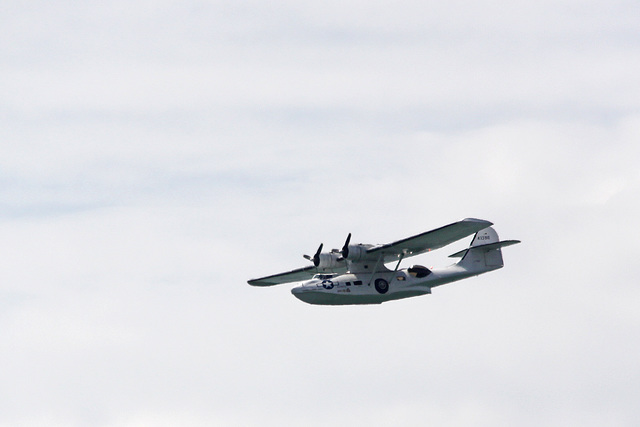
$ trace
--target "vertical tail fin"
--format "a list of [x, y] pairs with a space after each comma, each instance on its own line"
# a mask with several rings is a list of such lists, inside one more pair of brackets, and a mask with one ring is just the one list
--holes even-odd
[[520, 241], [514, 240], [500, 241], [497, 233], [491, 226], [476, 233], [469, 248], [452, 255], [449, 257], [459, 257], [463, 258], [456, 264], [468, 270], [482, 272], [501, 268], [504, 265], [501, 251], [501, 247], [508, 246], [513, 244], [520, 243]]

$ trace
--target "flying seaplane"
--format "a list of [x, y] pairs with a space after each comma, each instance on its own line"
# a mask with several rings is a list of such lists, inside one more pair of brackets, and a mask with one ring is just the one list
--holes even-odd
[[[379, 304], [388, 301], [429, 294], [434, 287], [489, 272], [504, 267], [501, 248], [519, 243], [518, 240], [500, 240], [490, 221], [467, 218], [460, 221], [410, 237], [386, 244], [351, 244], [350, 232], [341, 250], [334, 249], [329, 252], [322, 252], [322, 243], [313, 256], [304, 255], [313, 265], [282, 273], [249, 280], [249, 284], [255, 286], [270, 286], [293, 282], [303, 282], [291, 290], [292, 294], [303, 302], [319, 305]], [[429, 269], [420, 265], [399, 269], [402, 259], [440, 248], [474, 234], [469, 247], [449, 256], [461, 259], [457, 262], [445, 268]], [[395, 268], [386, 267], [387, 263], [395, 263]]]

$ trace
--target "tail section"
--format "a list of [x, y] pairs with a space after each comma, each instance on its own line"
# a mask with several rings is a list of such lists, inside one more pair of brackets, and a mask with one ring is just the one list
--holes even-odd
[[456, 264], [464, 268], [469, 271], [475, 271], [482, 272], [500, 268], [504, 265], [501, 251], [501, 247], [504, 247], [519, 243], [521, 241], [515, 240], [500, 241], [497, 233], [491, 226], [476, 233], [469, 248], [449, 256], [452, 257], [459, 257], [463, 258]]

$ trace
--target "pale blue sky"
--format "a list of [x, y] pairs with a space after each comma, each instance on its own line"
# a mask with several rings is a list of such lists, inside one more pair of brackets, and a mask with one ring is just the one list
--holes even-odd
[[[640, 415], [639, 277], [636, 271], [640, 190], [640, 9], [635, 2], [388, 2], [117, 2], [5, 2], [0, 5], [0, 314], [0, 425], [84, 426], [209, 425], [398, 425], [497, 426], [636, 425]], [[301, 254], [341, 245], [349, 231], [357, 242], [383, 243], [435, 228], [467, 216], [492, 220], [503, 239], [521, 239], [523, 244], [504, 250], [505, 269], [434, 290], [433, 295], [369, 307], [313, 307], [294, 299], [289, 285], [261, 290], [247, 285], [246, 279], [306, 265]], [[469, 242], [463, 241], [408, 262], [439, 266]]]

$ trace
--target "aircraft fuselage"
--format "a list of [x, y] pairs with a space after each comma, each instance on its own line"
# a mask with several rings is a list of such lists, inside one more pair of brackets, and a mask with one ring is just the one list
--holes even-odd
[[420, 295], [431, 294], [431, 288], [494, 270], [503, 266], [479, 271], [471, 271], [455, 265], [436, 270], [421, 272], [414, 269], [402, 269], [395, 271], [388, 270], [375, 273], [349, 273], [340, 275], [320, 274], [296, 287], [291, 290], [292, 294], [302, 301], [310, 304], [325, 305], [379, 304], [386, 301], [401, 299]]

